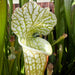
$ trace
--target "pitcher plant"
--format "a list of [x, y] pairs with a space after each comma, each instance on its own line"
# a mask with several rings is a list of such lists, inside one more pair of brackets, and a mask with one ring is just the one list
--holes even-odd
[[38, 5], [37, 4], [37, 3], [33, 1], [29, 1], [29, 2], [25, 4], [20, 8], [19, 7], [15, 9], [15, 10], [12, 16], [11, 28], [13, 32], [17, 35], [19, 44], [22, 46], [23, 50], [24, 57], [24, 61], [25, 71], [26, 75], [44, 75], [44, 73], [47, 63], [47, 56], [51, 55], [52, 53], [52, 48], [49, 42], [48, 42], [44, 39], [40, 37], [37, 37], [37, 35], [48, 35], [46, 34], [50, 33], [50, 31], [54, 29], [52, 28], [56, 25], [57, 21], [56, 17], [52, 12], [51, 13], [49, 8], [42, 8]]

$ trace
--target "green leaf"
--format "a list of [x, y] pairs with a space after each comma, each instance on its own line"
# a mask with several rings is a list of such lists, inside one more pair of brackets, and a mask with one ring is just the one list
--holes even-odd
[[70, 30], [71, 24], [71, 8], [72, 0], [64, 0], [64, 5], [65, 11], [66, 19], [68, 26], [69, 31]]
[[7, 0], [0, 0], [0, 75], [1, 75], [2, 68], [3, 62], [3, 50], [5, 37], [5, 33], [7, 21]]
[[72, 27], [71, 31], [72, 33], [71, 34], [73, 39], [74, 45], [75, 43], [75, 39], [74, 41], [75, 33], [75, 2], [73, 2], [74, 4], [72, 6], [72, 10], [71, 8], [72, 12], [71, 14], [72, 18], [71, 21], [72, 19], [72, 26], [71, 29]]
[[[62, 63], [62, 55], [63, 55], [63, 52], [62, 52], [64, 48], [64, 40], [61, 39], [64, 39], [64, 36], [62, 36], [65, 33], [65, 17], [64, 17], [65, 15], [64, 15], [64, 1], [63, 0], [55, 0], [55, 13], [57, 18], [57, 25], [56, 25], [56, 38], [57, 38], [57, 41], [54, 42], [53, 45], [57, 44], [58, 49], [59, 48], [59, 52], [56, 53], [60, 55], [58, 55], [58, 62], [56, 64], [57, 66], [55, 68], [56, 70], [59, 73], [61, 72], [61, 68], [62, 68], [61, 62]], [[60, 45], [62, 46], [61, 50], [60, 50]], [[59, 68], [57, 69], [57, 67]], [[61, 36], [61, 37], [60, 36]], [[59, 38], [59, 39], [58, 39]], [[62, 40], [62, 41], [61, 40]], [[61, 42], [60, 41], [61, 41]], [[58, 43], [58, 44], [57, 43]], [[56, 51], [55, 51], [56, 52]]]

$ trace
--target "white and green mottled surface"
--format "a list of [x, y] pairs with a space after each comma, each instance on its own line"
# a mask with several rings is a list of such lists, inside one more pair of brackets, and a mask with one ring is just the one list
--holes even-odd
[[50, 33], [50, 32], [56, 24], [56, 18], [55, 16], [52, 12], [51, 13], [49, 8], [42, 8], [34, 2], [30, 2], [26, 4], [21, 8], [16, 8], [16, 9], [13, 14], [12, 19], [12, 27], [11, 27], [13, 31], [16, 35], [22, 39], [26, 40], [25, 41], [24, 45], [25, 44], [27, 46], [38, 49], [39, 50], [43, 50], [46, 48], [42, 48], [46, 45], [44, 44], [48, 44], [48, 46], [47, 46], [48, 48], [49, 44], [46, 40], [44, 40], [39, 37], [35, 38], [34, 39], [33, 34], [36, 33], [39, 35], [41, 34], [46, 35], [49, 33]]
[[[39, 35], [46, 35], [50, 33], [50, 32], [56, 24], [57, 20], [55, 15], [52, 12], [51, 13], [49, 8], [41, 8], [38, 4], [37, 6], [36, 2], [31, 1], [25, 4], [24, 5], [22, 8], [16, 8], [16, 9], [13, 14], [12, 17], [11, 27], [13, 31], [18, 37], [20, 40], [19, 39], [20, 43], [19, 41], [20, 44], [23, 48], [25, 63], [26, 65], [25, 66], [29, 65], [27, 66], [30, 68], [25, 67], [25, 69], [29, 70], [27, 71], [26, 75], [27, 73], [27, 75], [43, 75], [44, 73], [44, 71], [46, 66], [47, 60], [47, 56], [45, 55], [51, 55], [52, 53], [52, 48], [49, 42], [42, 38], [38, 37], [34, 37], [33, 35], [37, 33]], [[34, 68], [30, 69], [34, 63], [36, 68], [37, 68], [37, 64], [41, 66], [42, 68], [43, 66], [43, 70], [40, 69], [36, 69], [35, 68], [36, 73], [34, 71], [34, 74], [33, 74], [33, 70]], [[25, 62], [27, 61], [26, 58], [28, 59], [32, 58], [30, 59], [34, 60], [33, 59], [36, 61], [33, 63], [31, 65], [30, 62], [32, 61], [28, 60], [28, 63]], [[40, 56], [36, 58], [35, 57], [36, 55]], [[44, 60], [40, 58], [42, 58], [43, 56]], [[37, 60], [39, 59], [40, 61], [38, 62]], [[42, 73], [40, 73], [40, 70], [41, 70]], [[33, 56], [33, 57], [31, 56], [32, 54]], [[38, 63], [41, 62], [40, 64]]]

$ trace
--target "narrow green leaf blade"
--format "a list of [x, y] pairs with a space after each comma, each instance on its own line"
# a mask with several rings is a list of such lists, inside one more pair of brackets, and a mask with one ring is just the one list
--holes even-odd
[[66, 19], [68, 26], [68, 27], [70, 31], [71, 23], [71, 8], [72, 0], [64, 0], [64, 5], [65, 11]]
[[0, 0], [0, 75], [1, 75], [2, 68], [3, 62], [3, 49], [4, 45], [5, 33], [7, 21], [7, 0]]

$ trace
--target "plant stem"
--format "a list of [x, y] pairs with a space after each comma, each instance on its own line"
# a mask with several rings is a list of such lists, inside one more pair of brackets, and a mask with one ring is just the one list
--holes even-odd
[[60, 38], [56, 40], [52, 45], [53, 46], [63, 40], [67, 37], [67, 34], [63, 34], [63, 35], [59, 37]]
[[[57, 25], [56, 25], [56, 39], [58, 39], [54, 44], [58, 43], [58, 45], [57, 45], [60, 50], [60, 45], [62, 46], [62, 49], [64, 49], [64, 40], [62, 40], [64, 37], [60, 37], [62, 35], [65, 33], [65, 20], [64, 20], [64, 1], [63, 0], [55, 0], [55, 13], [57, 18]], [[63, 53], [61, 53], [61, 56], [60, 55], [59, 52], [56, 53], [59, 54], [59, 56], [58, 56], [58, 62], [57, 64], [59, 69], [58, 72], [60, 73], [61, 72], [61, 61], [62, 61], [62, 57], [61, 57]], [[61, 40], [62, 40], [59, 44], [58, 42]], [[61, 58], [61, 61], [60, 61], [60, 58]], [[60, 37], [60, 39], [58, 39]], [[63, 13], [62, 12], [63, 12]], [[60, 62], [59, 61], [60, 61]], [[59, 64], [58, 64], [59, 63]]]
[[59, 46], [59, 55], [58, 60], [59, 58], [58, 62], [59, 60], [58, 65], [59, 67], [60, 65], [59, 70], [59, 74], [61, 71], [62, 67], [61, 60], [62, 62], [63, 51], [63, 47], [61, 43]]
[[11, 22], [12, 18], [10, 17], [12, 17], [13, 9], [13, 0], [9, 0], [9, 38], [12, 33], [11, 32]]
[[30, 0], [19, 0], [20, 7], [22, 7], [24, 4], [25, 3], [29, 1]]

